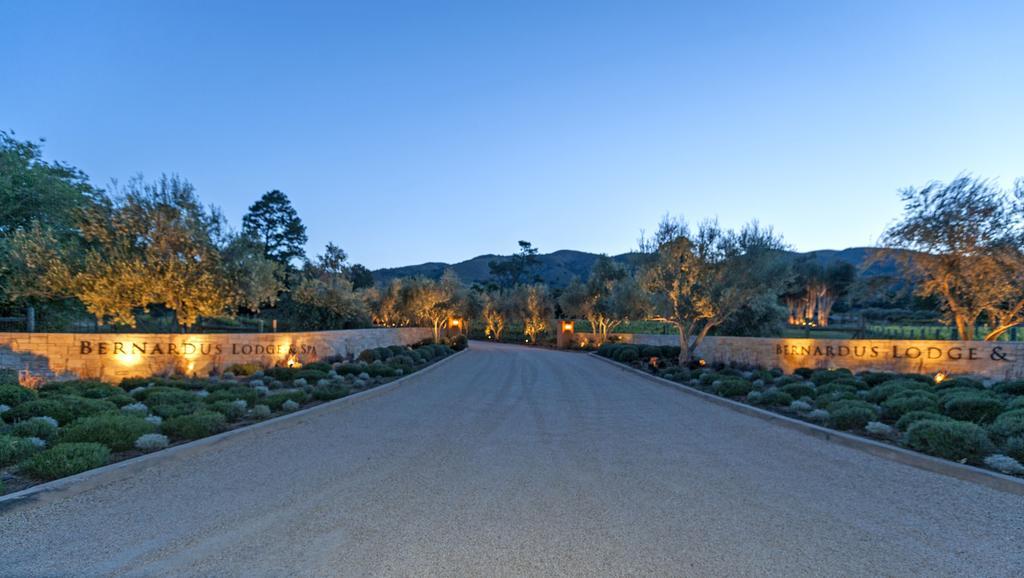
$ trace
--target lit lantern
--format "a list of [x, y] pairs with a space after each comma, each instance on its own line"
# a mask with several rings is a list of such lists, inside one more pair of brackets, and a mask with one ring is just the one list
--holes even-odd
[[562, 331], [565, 332], [573, 332], [574, 330], [574, 323], [571, 321], [562, 321]]
[[934, 381], [937, 385], [938, 384], [945, 380], [948, 376], [948, 374], [944, 371], [940, 371], [934, 375]]

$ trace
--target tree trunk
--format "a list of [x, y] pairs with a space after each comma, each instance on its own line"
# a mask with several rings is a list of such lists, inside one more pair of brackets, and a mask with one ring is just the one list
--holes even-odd
[[691, 353], [689, 345], [689, 336], [683, 325], [677, 322], [676, 326], [679, 333], [680, 352], [678, 362], [680, 366], [684, 366], [691, 361]]

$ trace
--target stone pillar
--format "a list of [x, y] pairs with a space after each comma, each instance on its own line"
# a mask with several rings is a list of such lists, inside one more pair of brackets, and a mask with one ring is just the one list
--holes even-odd
[[556, 336], [556, 344], [559, 349], [567, 349], [572, 347], [574, 332], [574, 322], [567, 320], [555, 320]]

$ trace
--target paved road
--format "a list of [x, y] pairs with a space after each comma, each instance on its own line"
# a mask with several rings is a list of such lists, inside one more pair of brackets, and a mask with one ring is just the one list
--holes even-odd
[[237, 576], [279, 575], [657, 575], [694, 576], [1019, 575], [1024, 572], [1024, 499], [908, 467], [834, 445], [739, 414], [629, 374], [585, 355], [474, 343], [473, 350], [381, 396], [298, 420], [284, 430], [234, 437], [185, 460], [165, 461], [132, 477], [90, 489], [75, 496], [46, 499], [0, 513], [0, 575], [153, 574]]

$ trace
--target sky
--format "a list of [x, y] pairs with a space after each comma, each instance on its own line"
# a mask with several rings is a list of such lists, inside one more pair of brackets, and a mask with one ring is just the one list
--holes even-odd
[[563, 248], [615, 254], [633, 249], [642, 228], [651, 231], [665, 213], [737, 227], [753, 219], [772, 226], [798, 251], [872, 245], [900, 213], [899, 189], [970, 172], [1009, 184], [1024, 171], [1024, 1], [1005, 1], [599, 2], [381, 2], [55, 1], [0, 0], [0, 127], [23, 139], [46, 138], [46, 157], [74, 164], [101, 186], [139, 174], [177, 173], [191, 181], [204, 202], [218, 205], [237, 228], [247, 207], [271, 188], [286, 192], [308, 228], [310, 256], [332, 241], [370, 268], [512, 253], [522, 238], [546, 253]]

